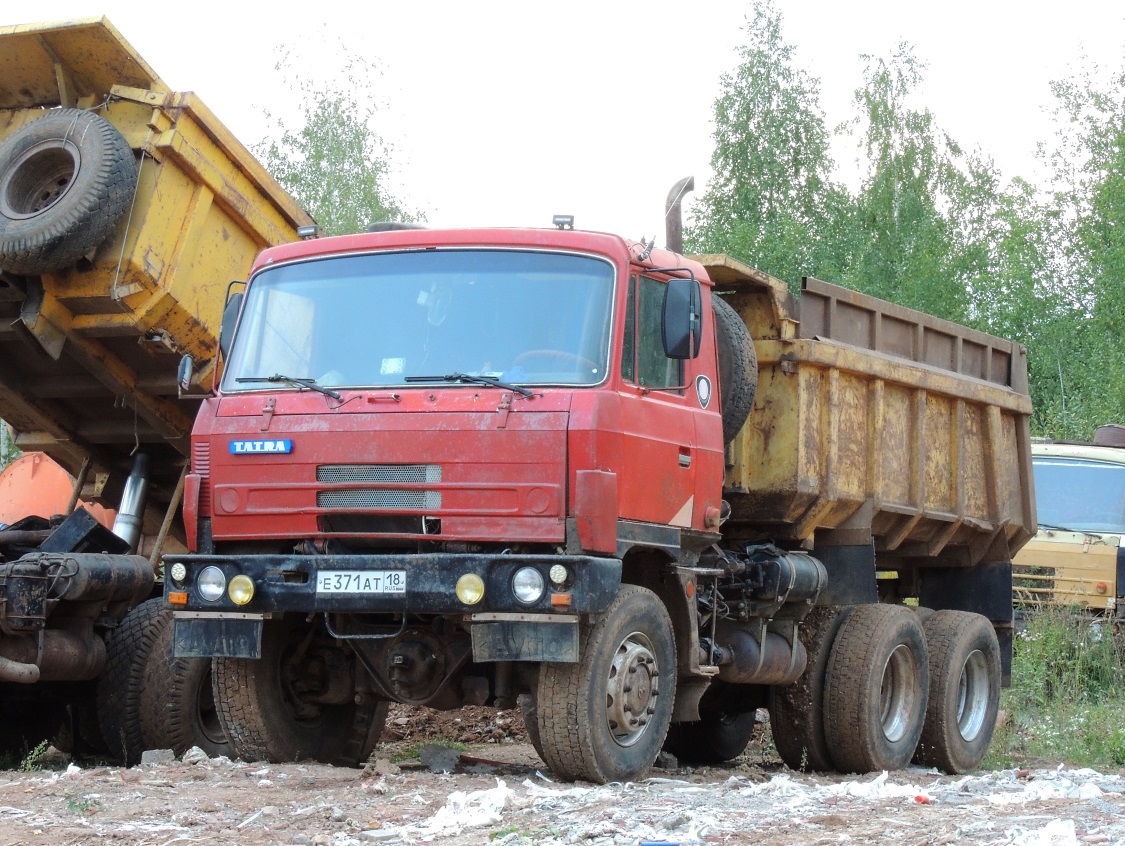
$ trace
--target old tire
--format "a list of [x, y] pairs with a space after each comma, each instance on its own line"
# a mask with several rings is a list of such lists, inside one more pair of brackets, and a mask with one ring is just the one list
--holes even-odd
[[739, 712], [718, 710], [704, 712], [701, 708], [700, 721], [675, 723], [670, 726], [664, 747], [682, 763], [697, 764], [718, 764], [735, 759], [744, 752], [757, 730], [756, 710]]
[[256, 659], [215, 658], [212, 666], [215, 703], [224, 728], [237, 756], [246, 761], [266, 761], [278, 763], [309, 759], [339, 766], [359, 766], [365, 763], [383, 731], [389, 703], [374, 698], [368, 691], [359, 704], [344, 676], [364, 672], [324, 631], [322, 625], [311, 625], [294, 618], [265, 622], [262, 635], [262, 658]]
[[990, 622], [981, 615], [944, 609], [933, 614], [923, 625], [929, 657], [930, 692], [925, 721], [915, 758], [916, 763], [939, 768], [949, 773], [962, 773], [976, 769], [984, 758], [995, 729], [1001, 685], [1000, 649], [995, 631]]
[[104, 118], [91, 112], [75, 109], [53, 110], [20, 128], [0, 144], [0, 269], [14, 274], [33, 275], [57, 271], [70, 266], [103, 242], [111, 233], [132, 200], [138, 180], [133, 153], [126, 139]]
[[146, 748], [171, 748], [178, 757], [195, 745], [212, 757], [234, 757], [234, 751], [223, 728], [215, 705], [212, 681], [212, 662], [210, 658], [176, 658], [173, 653], [174, 626], [171, 609], [164, 607], [153, 621], [152, 645], [149, 651], [139, 703], [142, 735]]
[[783, 761], [793, 770], [826, 772], [835, 769], [824, 734], [824, 686], [829, 656], [838, 631], [852, 607], [820, 606], [810, 611], [799, 627], [799, 638], [806, 649], [808, 657], [805, 673], [792, 685], [771, 687], [769, 705], [770, 722], [774, 745]]
[[163, 608], [163, 599], [158, 597], [143, 602], [130, 611], [108, 638], [106, 665], [98, 681], [96, 695], [98, 721], [103, 739], [111, 754], [131, 766], [139, 762], [145, 746], [140, 716], [140, 704], [145, 668], [156, 635], [154, 623]]
[[649, 770], [660, 751], [669, 726], [675, 693], [676, 665], [671, 622], [664, 606], [649, 589], [624, 584], [602, 618], [584, 635], [580, 660], [575, 663], [543, 663], [540, 668], [537, 703], [539, 733], [544, 761], [558, 777], [568, 780], [583, 779], [599, 783], [636, 780]]
[[923, 631], [915, 613], [905, 606], [870, 604], [857, 606], [841, 625], [829, 659], [825, 681], [825, 736], [833, 762], [839, 772], [854, 773], [900, 769], [909, 764], [921, 737], [928, 695], [928, 661]]
[[538, 725], [538, 710], [534, 694], [526, 693], [518, 696], [518, 702], [525, 727], [526, 735], [539, 757], [545, 761]]
[[733, 441], [745, 423], [754, 403], [758, 379], [757, 360], [753, 341], [745, 324], [733, 307], [719, 297], [712, 295], [711, 300], [715, 320], [724, 444]]

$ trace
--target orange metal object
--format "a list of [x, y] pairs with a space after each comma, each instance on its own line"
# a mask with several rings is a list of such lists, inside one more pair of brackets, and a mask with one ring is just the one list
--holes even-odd
[[[0, 524], [12, 524], [26, 516], [39, 516], [45, 518], [64, 513], [73, 490], [74, 480], [65, 469], [45, 454], [32, 451], [23, 455], [0, 473]], [[99, 522], [108, 528], [112, 528], [115, 512], [100, 505], [83, 503], [80, 499], [79, 505], [84, 505]]]

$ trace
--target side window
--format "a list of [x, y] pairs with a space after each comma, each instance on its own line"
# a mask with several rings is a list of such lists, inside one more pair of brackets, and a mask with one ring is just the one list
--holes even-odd
[[664, 353], [661, 324], [665, 285], [660, 281], [644, 276], [632, 276], [630, 280], [625, 320], [625, 335], [623, 343], [622, 373], [626, 381], [651, 389], [681, 389], [683, 382], [683, 362], [666, 357]]

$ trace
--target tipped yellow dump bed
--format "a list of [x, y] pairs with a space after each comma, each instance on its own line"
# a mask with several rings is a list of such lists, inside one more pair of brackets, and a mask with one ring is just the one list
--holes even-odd
[[1030, 448], [1030, 399], [1023, 346], [814, 279], [806, 279], [798, 301], [781, 282], [725, 256], [699, 256], [723, 297], [738, 310], [754, 337], [760, 371], [755, 406], [729, 454], [725, 496], [733, 511], [723, 533], [816, 543], [816, 547], [875, 544], [881, 569], [939, 560], [948, 567], [1007, 561], [1036, 531]]
[[[296, 227], [313, 222], [194, 94], [173, 92], [105, 18], [0, 28], [0, 154], [0, 209], [15, 232], [38, 213], [24, 184], [47, 171], [93, 157], [72, 136], [36, 141], [51, 121], [84, 112], [106, 119], [123, 141], [137, 176], [117, 220], [106, 223], [107, 237], [60, 267], [40, 268], [40, 254], [0, 232], [0, 273], [0, 417], [12, 424], [20, 448], [45, 451], [74, 474], [89, 456], [97, 470], [127, 472], [130, 453], [139, 447], [152, 454], [156, 485], [175, 484], [196, 407], [176, 399], [175, 373], [179, 355], [191, 352], [198, 362], [213, 363], [227, 283], [245, 277], [254, 255], [264, 247], [294, 240]], [[81, 187], [77, 174], [57, 191], [65, 200]], [[205, 368], [199, 380], [209, 384], [210, 372]]]

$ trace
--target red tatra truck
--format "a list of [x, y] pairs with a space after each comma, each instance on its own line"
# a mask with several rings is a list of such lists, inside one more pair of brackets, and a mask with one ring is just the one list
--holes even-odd
[[777, 748], [790, 767], [848, 772], [899, 768], [914, 760], [957, 772], [977, 767], [990, 743], [1011, 650], [1011, 556], [1034, 531], [1025, 350], [1011, 343], [809, 278], [798, 302], [779, 281], [723, 256], [689, 257], [606, 234], [575, 231], [563, 220], [556, 229], [430, 230], [390, 226], [366, 234], [308, 240], [263, 251], [244, 291], [228, 307], [224, 370], [194, 423], [184, 508], [191, 553], [166, 555], [165, 597], [174, 610], [177, 655], [212, 657], [216, 704], [234, 748], [245, 759], [363, 762], [374, 748], [390, 701], [447, 709], [469, 704], [521, 705], [535, 749], [559, 777], [601, 782], [641, 777], [664, 747], [686, 760], [718, 761], [737, 757], [751, 737], [757, 708], [768, 707]]

